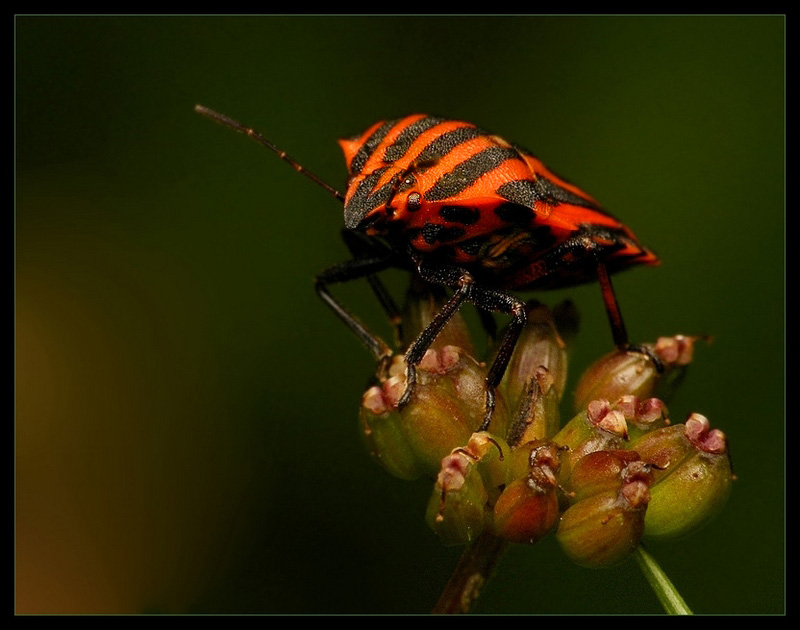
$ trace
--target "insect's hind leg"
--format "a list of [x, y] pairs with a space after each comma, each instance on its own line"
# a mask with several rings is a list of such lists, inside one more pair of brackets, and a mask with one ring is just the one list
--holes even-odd
[[635, 352], [646, 355], [653, 363], [658, 372], [664, 372], [664, 365], [660, 358], [649, 348], [643, 345], [632, 344], [629, 340], [616, 295], [614, 291], [610, 276], [604, 263], [599, 262], [597, 266], [597, 275], [610, 325], [615, 346], [620, 350]]
[[613, 341], [618, 350], [637, 352], [645, 355], [652, 360], [659, 373], [664, 369], [661, 361], [648, 347], [630, 343], [625, 325], [603, 253], [606, 243], [611, 236], [604, 234], [596, 234], [591, 228], [587, 228], [549, 252], [538, 261], [535, 268], [535, 280], [540, 281], [545, 279], [551, 270], [558, 270], [563, 267], [568, 257], [585, 273], [590, 273], [594, 267], [601, 289], [602, 296], [611, 329]]
[[603, 299], [612, 332], [613, 341], [617, 348], [626, 348], [630, 346], [625, 325], [620, 310], [618, 301], [612, 285], [610, 276], [606, 267], [602, 262], [598, 262], [597, 267], [598, 280], [600, 285]]

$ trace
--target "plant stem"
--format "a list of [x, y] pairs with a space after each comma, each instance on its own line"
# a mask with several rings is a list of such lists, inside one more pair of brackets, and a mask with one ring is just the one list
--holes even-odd
[[640, 545], [636, 548], [635, 557], [640, 567], [666, 612], [673, 615], [692, 615], [692, 612], [675, 587], [652, 556]]
[[507, 542], [502, 540], [490, 533], [486, 532], [478, 537], [464, 552], [432, 611], [435, 614], [467, 613], [476, 599], [480, 595], [480, 591], [491, 575], [497, 563], [507, 547]]

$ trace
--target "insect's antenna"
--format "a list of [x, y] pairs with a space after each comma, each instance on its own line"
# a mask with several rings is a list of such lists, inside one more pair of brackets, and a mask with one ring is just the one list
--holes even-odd
[[287, 154], [258, 132], [220, 113], [198, 104], [194, 108], [196, 112], [220, 124], [243, 134], [249, 137], [268, 149], [277, 154], [279, 158], [291, 165], [297, 172], [307, 177], [324, 189], [340, 201], [344, 203], [344, 195], [313, 173], [307, 170], [300, 164], [287, 155]]

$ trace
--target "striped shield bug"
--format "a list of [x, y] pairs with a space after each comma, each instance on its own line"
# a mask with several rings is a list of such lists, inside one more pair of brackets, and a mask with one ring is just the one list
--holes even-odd
[[398, 311], [375, 274], [389, 268], [404, 269], [426, 282], [453, 290], [440, 312], [409, 346], [405, 355], [407, 382], [399, 406], [408, 403], [416, 383], [416, 367], [439, 333], [464, 302], [473, 303], [480, 311], [512, 316], [486, 377], [485, 415], [480, 431], [488, 427], [495, 404], [494, 390], [500, 383], [527, 317], [525, 303], [511, 292], [560, 288], [598, 280], [617, 348], [647, 351], [630, 345], [609, 275], [635, 265], [656, 265], [659, 261], [624, 224], [603, 210], [591, 196], [551, 171], [534, 154], [472, 124], [419, 114], [375, 123], [360, 135], [340, 141], [350, 175], [343, 194], [304, 168], [257, 131], [199, 104], [195, 111], [256, 140], [344, 203], [344, 239], [353, 257], [318, 274], [315, 288], [324, 302], [359, 337], [378, 360], [388, 360], [393, 351], [333, 297], [328, 286], [360, 278], [367, 278], [390, 316]]

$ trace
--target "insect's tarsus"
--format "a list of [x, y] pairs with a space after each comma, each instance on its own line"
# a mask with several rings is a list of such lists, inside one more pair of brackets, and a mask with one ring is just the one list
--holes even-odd
[[301, 165], [257, 131], [225, 115], [197, 103], [194, 109], [198, 113], [220, 124], [245, 135], [251, 138], [266, 148], [278, 155], [280, 159], [286, 162], [298, 172], [306, 176], [319, 186], [324, 189], [341, 202], [344, 202], [344, 195], [313, 173], [307, 170]]

